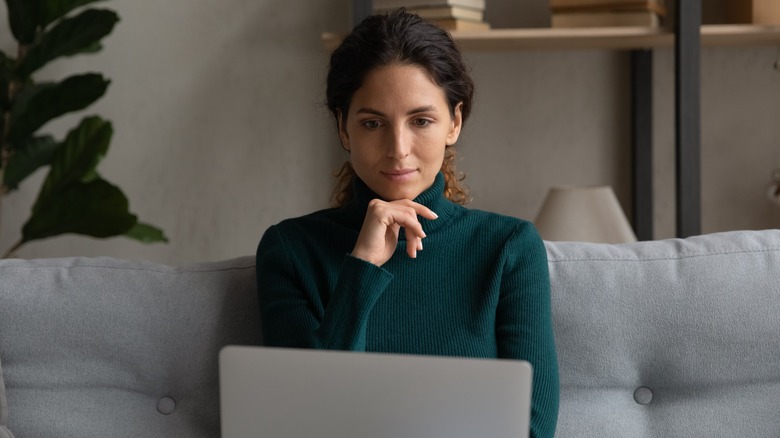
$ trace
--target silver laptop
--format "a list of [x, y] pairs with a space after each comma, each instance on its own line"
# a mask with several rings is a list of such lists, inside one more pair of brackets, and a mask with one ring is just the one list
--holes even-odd
[[529, 429], [532, 369], [528, 362], [521, 361], [476, 359], [253, 347], [226, 346], [221, 350], [219, 359], [222, 438], [297, 438], [308, 437], [331, 438], [421, 438], [528, 437]]

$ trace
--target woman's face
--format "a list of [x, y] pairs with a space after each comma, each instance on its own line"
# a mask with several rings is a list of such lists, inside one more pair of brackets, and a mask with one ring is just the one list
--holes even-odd
[[352, 165], [356, 173], [374, 192], [387, 201], [415, 198], [432, 185], [442, 165], [446, 146], [452, 145], [457, 141], [462, 124], [461, 105], [456, 106], [454, 118], [450, 112], [444, 90], [432, 81], [425, 70], [415, 65], [395, 64], [373, 69], [366, 75], [362, 86], [353, 94], [347, 118], [339, 117], [339, 131], [342, 143], [350, 153]]

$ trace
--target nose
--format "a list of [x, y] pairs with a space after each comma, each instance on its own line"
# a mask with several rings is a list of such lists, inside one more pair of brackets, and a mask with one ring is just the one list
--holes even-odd
[[388, 139], [388, 146], [387, 151], [388, 157], [396, 159], [402, 159], [409, 155], [411, 146], [411, 135], [405, 127], [402, 125], [400, 126], [395, 126], [391, 131], [391, 138]]

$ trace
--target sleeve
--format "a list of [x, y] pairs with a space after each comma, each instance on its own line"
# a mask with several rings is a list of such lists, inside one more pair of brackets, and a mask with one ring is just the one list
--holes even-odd
[[338, 272], [334, 290], [326, 293], [314, 289], [314, 284], [326, 284], [326, 281], [313, 281], [305, 276], [313, 275], [293, 263], [296, 258], [288, 249], [277, 225], [268, 229], [259, 243], [256, 260], [258, 289], [264, 345], [281, 347], [365, 351], [366, 345], [366, 327], [371, 310], [392, 279], [392, 275], [382, 268], [349, 255], [345, 256]]
[[557, 356], [554, 337], [551, 307], [550, 282], [546, 251], [543, 241], [531, 223], [524, 222], [508, 242], [500, 296], [497, 311], [497, 337], [499, 357], [525, 360], [531, 363], [533, 369], [531, 425], [531, 436], [537, 438], [553, 437], [557, 421], [559, 402], [559, 381]]

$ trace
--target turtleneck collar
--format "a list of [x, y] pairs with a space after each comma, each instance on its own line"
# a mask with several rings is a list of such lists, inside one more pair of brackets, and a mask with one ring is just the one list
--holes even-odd
[[[425, 233], [430, 234], [445, 225], [449, 220], [456, 206], [444, 196], [445, 183], [443, 174], [439, 171], [432, 185], [413, 200], [413, 201], [423, 205], [435, 212], [439, 217], [434, 220], [429, 220], [418, 216], [418, 217]], [[361, 227], [370, 201], [381, 197], [375, 193], [359, 178], [355, 177], [353, 180], [353, 190], [354, 196], [352, 201], [344, 206], [345, 211], [349, 217], [350, 223], [358, 229]], [[403, 233], [398, 237], [403, 238]]]

